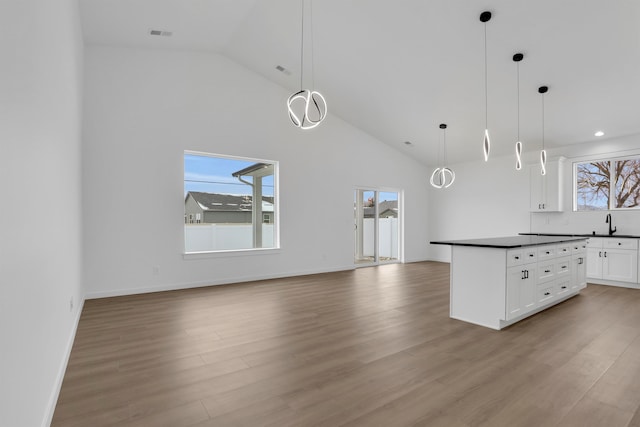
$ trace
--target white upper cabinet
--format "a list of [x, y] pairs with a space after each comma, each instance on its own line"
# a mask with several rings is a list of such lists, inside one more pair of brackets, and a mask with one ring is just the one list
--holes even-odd
[[546, 167], [546, 175], [541, 175], [541, 167], [539, 163], [529, 166], [530, 180], [530, 212], [559, 212], [563, 210], [563, 200], [562, 181], [565, 158], [561, 157], [556, 160], [548, 161]]

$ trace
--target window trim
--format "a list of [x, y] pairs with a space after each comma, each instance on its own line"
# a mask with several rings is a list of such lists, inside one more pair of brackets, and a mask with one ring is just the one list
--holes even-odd
[[247, 157], [213, 153], [191, 150], [184, 150], [182, 156], [182, 174], [183, 178], [182, 199], [184, 204], [184, 178], [185, 174], [184, 165], [184, 156], [189, 155], [243, 161], [257, 163], [267, 163], [272, 164], [274, 169], [273, 178], [273, 195], [274, 199], [273, 206], [273, 225], [273, 247], [266, 248], [223, 249], [219, 250], [186, 252], [186, 239], [185, 226], [182, 227], [182, 246], [181, 250], [184, 259], [200, 259], [230, 256], [238, 256], [279, 253], [281, 249], [280, 245], [279, 184], [279, 161], [275, 160]]

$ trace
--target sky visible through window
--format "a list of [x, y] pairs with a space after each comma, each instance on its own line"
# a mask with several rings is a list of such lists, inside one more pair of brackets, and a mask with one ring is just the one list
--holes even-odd
[[[236, 178], [231, 175], [235, 172], [241, 170], [256, 163], [256, 161], [242, 160], [191, 154], [184, 154], [184, 196], [190, 191], [224, 194], [247, 195], [252, 195], [252, 187], [241, 182]], [[273, 175], [263, 178], [263, 196], [273, 196]], [[244, 180], [250, 181], [252, 177], [243, 177]]]

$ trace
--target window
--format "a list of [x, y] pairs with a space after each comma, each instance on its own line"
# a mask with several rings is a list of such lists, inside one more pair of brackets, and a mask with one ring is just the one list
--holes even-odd
[[636, 209], [640, 207], [640, 157], [600, 160], [580, 163], [575, 163], [574, 176], [575, 197], [574, 206], [574, 211], [588, 211], [622, 209]]
[[278, 248], [277, 220], [277, 162], [268, 160], [243, 158], [193, 152], [184, 152], [184, 211], [189, 220], [185, 227], [185, 253], [213, 252], [239, 250]]

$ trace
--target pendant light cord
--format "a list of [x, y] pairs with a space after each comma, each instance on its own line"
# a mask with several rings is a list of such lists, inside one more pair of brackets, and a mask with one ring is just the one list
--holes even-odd
[[520, 94], [519, 90], [520, 86], [519, 69], [519, 62], [516, 62], [517, 66], [517, 140], [520, 141]]
[[485, 129], [488, 129], [488, 78], [487, 55], [487, 26], [485, 21], [484, 26], [484, 45], [485, 79]]
[[309, 22], [310, 30], [311, 52], [311, 56], [310, 60], [311, 62], [311, 90], [314, 90], [315, 86], [314, 71], [314, 46], [313, 13], [313, 0], [310, 0], [310, 24]]
[[447, 128], [443, 129], [443, 167], [446, 167], [447, 165], [446, 146], [446, 129]]
[[306, 0], [301, 0], [301, 35], [300, 56], [301, 60], [300, 77], [300, 89], [303, 90], [303, 82], [304, 60], [304, 1]]
[[545, 113], [544, 92], [542, 95], [542, 148], [544, 151], [545, 147]]

